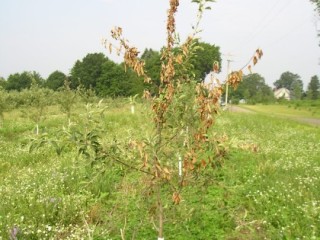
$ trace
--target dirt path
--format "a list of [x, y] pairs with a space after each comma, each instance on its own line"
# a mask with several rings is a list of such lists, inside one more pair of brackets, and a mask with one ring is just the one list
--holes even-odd
[[314, 118], [293, 118], [291, 119], [297, 120], [297, 121], [306, 123], [316, 126], [320, 126], [320, 119]]
[[242, 108], [238, 106], [233, 105], [229, 105], [228, 107], [228, 111], [234, 112], [249, 113], [256, 113], [253, 111], [248, 109]]
[[[302, 123], [306, 123], [315, 126], [320, 126], [320, 119], [318, 118], [313, 118], [295, 117], [286, 117], [286, 118], [294, 120]], [[231, 105], [228, 106], [228, 111], [234, 112], [249, 113], [254, 113], [256, 112], [248, 109], [242, 108], [238, 106], [233, 105], [229, 106]], [[278, 116], [282, 118], [284, 117], [280, 116]]]

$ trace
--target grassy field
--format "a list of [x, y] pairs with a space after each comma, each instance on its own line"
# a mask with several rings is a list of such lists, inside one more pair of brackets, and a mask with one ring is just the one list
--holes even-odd
[[[223, 137], [227, 152], [222, 168], [210, 170], [211, 180], [197, 188], [187, 187], [182, 194], [183, 200], [178, 206], [173, 206], [170, 195], [165, 205], [165, 239], [232, 239], [320, 239], [320, 129], [318, 128], [265, 115], [223, 112], [218, 118], [213, 133]], [[0, 239], [8, 239], [12, 236], [22, 239], [156, 239], [156, 232], [154, 224], [154, 197], [147, 194], [144, 185], [144, 176], [112, 162], [105, 162], [106, 168], [100, 172], [98, 167], [93, 169], [86, 159], [78, 156], [72, 145], [64, 146], [61, 155], [57, 155], [51, 144], [29, 152], [31, 140], [39, 138], [34, 133], [34, 123], [26, 118], [19, 109], [5, 113], [0, 132]], [[46, 119], [39, 125], [43, 136], [57, 136], [64, 133], [60, 129], [71, 127], [82, 131], [94, 128], [102, 128], [105, 132], [103, 142], [126, 142], [134, 138], [148, 137], [151, 130], [151, 124], [147, 122], [148, 108], [139, 103], [134, 115], [130, 113], [130, 106], [122, 101], [107, 102], [105, 114], [98, 118], [100, 109], [94, 108], [87, 109], [79, 103], [72, 117], [72, 126], [68, 125], [67, 117], [55, 106], [48, 108]], [[282, 114], [290, 114], [294, 110], [285, 106], [278, 106], [289, 111]], [[99, 121], [95, 123], [88, 121], [95, 116]], [[266, 108], [266, 114], [276, 111]], [[128, 158], [134, 157], [127, 152]]]
[[258, 104], [256, 105], [241, 105], [241, 107], [252, 110], [257, 112], [266, 114], [272, 116], [279, 116], [293, 118], [320, 118], [320, 107], [318, 106], [314, 106], [306, 105], [306, 106], [299, 104], [288, 104], [284, 105], [278, 104], [274, 104], [266, 105]]

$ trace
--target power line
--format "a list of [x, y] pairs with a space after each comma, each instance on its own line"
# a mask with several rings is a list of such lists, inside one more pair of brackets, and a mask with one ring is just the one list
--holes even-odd
[[[266, 24], [262, 25], [264, 21], [273, 11], [275, 8], [280, 2], [281, 1], [277, 1], [269, 10], [259, 22], [254, 29], [254, 31], [241, 43], [240, 47], [246, 45], [247, 45], [251, 42], [269, 26], [288, 6], [290, 2], [291, 4], [295, 1], [293, 0], [287, 0], [283, 6], [277, 11], [275, 15], [273, 15], [272, 19], [266, 22]], [[261, 24], [262, 26], [260, 27]]]
[[289, 3], [289, 2], [291, 3], [294, 1], [292, 0], [288, 0], [284, 6], [283, 4], [283, 7], [278, 10], [277, 13], [273, 16], [272, 20], [268, 21], [265, 25], [258, 29], [257, 33], [251, 38], [253, 39], [251, 39], [246, 43], [250, 43], [253, 40], [260, 34], [273, 22], [274, 22], [277, 17], [285, 10]]
[[[254, 27], [254, 31], [252, 32], [251, 33], [248, 38], [248, 39], [252, 38], [255, 34], [256, 30], [259, 29], [260, 26], [271, 13], [273, 10], [280, 2], [279, 0], [276, 0], [275, 4], [274, 4], [264, 16], [264, 17], [260, 19], [259, 23]], [[243, 41], [240, 46], [241, 46], [248, 40], [244, 41]]]
[[290, 35], [294, 33], [305, 25], [306, 25], [307, 22], [303, 22], [298, 25], [296, 25], [280, 37], [276, 39], [272, 42], [268, 44], [265, 46], [263, 47], [268, 48], [269, 48], [286, 38]]

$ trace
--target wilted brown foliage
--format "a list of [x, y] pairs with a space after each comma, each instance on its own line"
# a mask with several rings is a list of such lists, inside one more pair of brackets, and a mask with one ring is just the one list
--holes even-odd
[[[153, 114], [154, 134], [152, 143], [139, 140], [131, 142], [132, 149], [136, 149], [142, 161], [137, 168], [150, 175], [150, 186], [157, 195], [157, 205], [159, 217], [159, 237], [163, 238], [163, 226], [162, 187], [166, 184], [170, 188], [173, 204], [179, 204], [182, 198], [181, 192], [184, 186], [196, 181], [195, 175], [210, 167], [215, 167], [219, 165], [226, 152], [221, 143], [226, 140], [209, 133], [215, 122], [215, 117], [219, 110], [220, 101], [223, 91], [223, 87], [217, 80], [215, 86], [209, 86], [204, 83], [197, 83], [193, 77], [191, 60], [195, 53], [199, 30], [199, 23], [205, 9], [211, 9], [206, 5], [213, 0], [193, 0], [199, 5], [197, 20], [192, 32], [182, 44], [177, 43], [175, 16], [179, 6], [179, 0], [169, 0], [170, 5], [167, 15], [167, 41], [161, 56], [162, 66], [159, 74], [161, 81], [158, 94], [152, 97], [148, 91], [144, 92], [143, 96], [151, 102]], [[113, 49], [123, 54], [125, 65], [131, 68], [148, 83], [151, 81], [144, 69], [145, 64], [139, 57], [139, 51], [134, 47], [130, 47], [128, 42], [122, 35], [122, 30], [119, 26], [110, 31], [112, 38], [119, 43], [119, 47], [114, 47], [114, 45], [106, 41], [104, 43], [111, 53]], [[254, 66], [263, 55], [261, 49], [257, 49], [254, 55], [246, 66], [240, 70], [232, 72], [227, 79], [228, 84], [236, 88], [241, 81], [244, 68], [248, 67], [251, 72], [251, 61]], [[219, 72], [219, 65], [216, 61], [213, 65], [213, 72]], [[177, 153], [182, 159], [181, 170], [178, 166]]]

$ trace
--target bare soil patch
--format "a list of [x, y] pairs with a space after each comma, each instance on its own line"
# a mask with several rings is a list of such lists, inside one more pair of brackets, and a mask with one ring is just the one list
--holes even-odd
[[238, 106], [233, 105], [229, 105], [228, 107], [228, 111], [235, 112], [250, 113], [256, 113], [253, 111], [248, 109], [242, 108]]
[[320, 126], [320, 119], [314, 118], [293, 118], [296, 120], [300, 122], [302, 122], [317, 126]]

